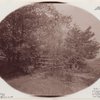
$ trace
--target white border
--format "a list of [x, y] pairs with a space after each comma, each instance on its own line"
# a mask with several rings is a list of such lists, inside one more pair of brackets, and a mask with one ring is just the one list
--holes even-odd
[[[4, 19], [8, 14], [17, 9], [25, 5], [26, 4], [28, 4], [32, 2], [46, 1], [44, 0], [0, 0], [0, 21]], [[100, 1], [98, 0], [56, 0], [55, 1], [68, 2], [68, 4], [70, 4], [83, 9], [89, 12], [94, 15], [94, 16], [100, 20], [100, 10], [93, 10], [98, 6], [100, 6]], [[51, 99], [49, 100], [54, 100], [54, 98], [42, 98], [33, 97], [31, 96], [18, 91], [9, 86], [1, 77], [0, 79], [0, 93], [4, 93], [9, 96], [13, 95], [15, 97], [12, 99], [17, 99], [19, 100], [21, 97], [21, 100], [24, 99], [41, 100], [40, 99], [46, 100]], [[92, 96], [92, 92], [93, 88], [100, 88], [100, 79], [91, 86], [83, 90], [73, 94], [72, 95], [68, 95], [64, 97], [55, 98], [57, 100], [73, 100], [80, 99], [78, 100], [84, 99], [88, 99], [99, 100], [100, 98], [95, 98]], [[49, 0], [49, 1], [53, 1], [55, 0]]]

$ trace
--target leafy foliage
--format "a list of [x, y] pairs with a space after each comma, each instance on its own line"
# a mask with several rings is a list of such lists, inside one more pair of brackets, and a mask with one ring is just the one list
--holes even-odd
[[50, 67], [51, 67], [55, 66], [56, 68], [66, 66], [66, 65], [71, 67], [74, 66], [84, 66], [85, 62], [85, 59], [90, 59], [95, 58], [97, 53], [98, 53], [99, 48], [99, 44], [93, 39], [95, 33], [91, 32], [91, 27], [88, 27], [85, 31], [81, 31], [81, 30], [77, 25], [73, 26], [71, 26], [72, 18], [69, 16], [65, 16], [59, 13], [53, 5], [54, 4], [46, 4], [34, 3], [36, 4], [26, 6], [19, 9], [12, 13], [3, 20], [0, 24], [0, 49], [4, 54], [7, 60], [7, 62], [10, 66], [14, 67], [21, 68], [24, 72], [31, 73], [31, 69], [32, 70], [38, 66], [39, 68], [39, 60], [41, 60], [48, 63], [51, 63]]
[[[30, 67], [37, 68], [35, 67], [39, 65], [37, 63], [39, 58], [43, 53], [48, 52], [51, 54], [54, 52], [54, 54], [57, 50], [57, 43], [62, 35], [60, 33], [62, 32], [61, 25], [65, 25], [65, 27], [68, 27], [70, 22], [71, 22], [71, 18], [69, 17], [63, 16], [57, 12], [53, 5], [49, 4], [41, 4], [37, 3], [33, 5], [29, 5], [21, 8], [12, 13], [3, 20], [0, 24], [0, 48], [3, 52], [7, 60], [8, 65], [14, 67], [19, 67], [23, 70], [28, 70], [28, 66], [32, 65]], [[58, 36], [57, 34], [58, 32]]]
[[95, 58], [97, 54], [99, 51], [100, 46], [98, 42], [96, 42], [94, 38], [93, 38], [95, 34], [91, 31], [91, 27], [88, 27], [85, 31], [81, 31], [81, 29], [76, 25], [75, 25], [69, 30], [68, 35], [66, 39], [65, 46], [65, 53], [66, 51], [65, 57], [67, 60], [67, 64], [68, 62], [71, 67], [73, 66], [73, 65], [77, 67], [81, 67], [85, 65], [86, 65], [86, 64], [85, 60], [87, 59], [91, 59]]

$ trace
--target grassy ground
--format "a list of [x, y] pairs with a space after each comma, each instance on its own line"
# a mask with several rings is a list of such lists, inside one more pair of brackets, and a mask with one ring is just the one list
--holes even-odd
[[25, 92], [33, 95], [44, 96], [59, 96], [73, 93], [80, 90], [85, 88], [89, 86], [98, 79], [99, 76], [100, 78], [100, 69], [99, 62], [100, 64], [99, 60], [98, 62], [92, 61], [91, 63], [89, 60], [88, 64], [89, 63], [91, 70], [92, 71], [80, 73], [73, 72], [69, 72], [66, 74], [66, 78], [61, 76], [58, 76], [60, 75], [60, 71], [55, 70], [57, 71], [55, 72], [59, 74], [57, 76], [57, 74], [50, 75], [44, 71], [39, 71], [39, 70], [35, 72], [33, 73], [35, 74], [30, 75], [26, 75], [17, 77], [13, 79], [7, 80], [8, 83], [13, 87], [23, 92]]

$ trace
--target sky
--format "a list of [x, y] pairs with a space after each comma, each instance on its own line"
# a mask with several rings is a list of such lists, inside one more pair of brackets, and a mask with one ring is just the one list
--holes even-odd
[[78, 25], [82, 28], [80, 29], [84, 30], [89, 26], [93, 27], [92, 28], [92, 30], [95, 34], [95, 38], [99, 43], [100, 41], [100, 21], [95, 17], [91, 14], [84, 10], [73, 6], [67, 5], [63, 5], [59, 4], [61, 5], [56, 5], [56, 9], [61, 13], [64, 15], [71, 16], [73, 21], [73, 23], [79, 24]]

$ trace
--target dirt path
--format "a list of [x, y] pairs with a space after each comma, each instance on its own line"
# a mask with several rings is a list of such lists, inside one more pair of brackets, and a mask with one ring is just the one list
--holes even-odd
[[10, 84], [12, 84], [10, 85], [17, 89], [24, 92], [36, 95], [41, 95], [39, 96], [44, 95], [61, 95], [68, 94], [72, 92], [69, 86], [68, 87], [66, 83], [66, 85], [60, 81], [51, 77], [49, 77], [45, 79], [43, 79], [39, 77], [35, 78], [37, 77], [34, 78], [33, 76], [33, 78], [29, 76], [23, 76], [25, 77], [21, 77], [17, 79], [14, 79], [7, 82]]
[[92, 80], [95, 78], [93, 77], [88, 75], [82, 74], [75, 74], [75, 76], [73, 77], [71, 82], [69, 81], [65, 83], [62, 81], [54, 77], [43, 77], [43, 75], [41, 74], [37, 74], [30, 76], [29, 75], [18, 77], [20, 78], [13, 79], [8, 81], [9, 84], [15, 88], [21, 91], [34, 95], [38, 95], [43, 96], [43, 95], [48, 96], [54, 95], [59, 96], [69, 94], [80, 90], [88, 86], [87, 81], [89, 80], [87, 79]]

